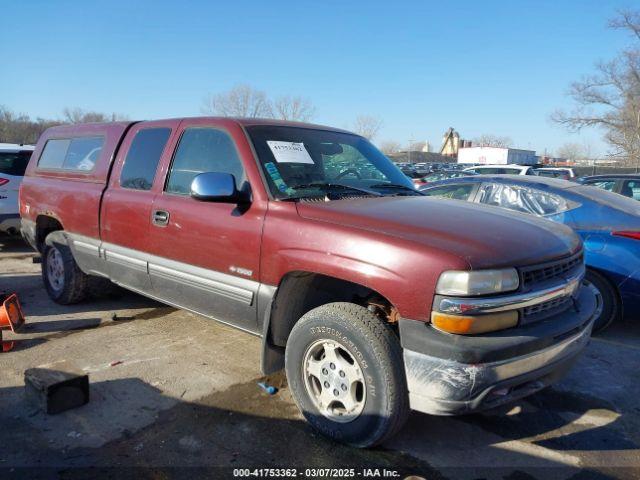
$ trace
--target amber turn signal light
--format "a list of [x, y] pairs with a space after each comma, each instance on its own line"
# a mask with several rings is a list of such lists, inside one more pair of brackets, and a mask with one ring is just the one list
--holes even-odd
[[492, 314], [472, 316], [452, 315], [433, 311], [431, 317], [432, 325], [436, 328], [445, 332], [457, 334], [477, 334], [501, 330], [516, 326], [518, 322], [518, 312], [514, 311]]

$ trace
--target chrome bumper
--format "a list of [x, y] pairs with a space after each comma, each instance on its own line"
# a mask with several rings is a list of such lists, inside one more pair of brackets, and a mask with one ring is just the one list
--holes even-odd
[[448, 314], [455, 314], [474, 315], [494, 313], [520, 309], [537, 305], [568, 296], [575, 296], [585, 274], [585, 269], [583, 265], [570, 279], [560, 280], [554, 283], [527, 293], [517, 293], [492, 297], [474, 298], [436, 296], [434, 303], [434, 310]]

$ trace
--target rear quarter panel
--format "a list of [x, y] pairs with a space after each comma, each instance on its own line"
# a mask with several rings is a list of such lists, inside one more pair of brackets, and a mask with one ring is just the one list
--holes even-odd
[[[50, 128], [41, 136], [27, 168], [20, 192], [20, 214], [23, 219], [36, 221], [38, 216], [45, 215], [57, 219], [63, 226], [65, 230], [95, 238], [100, 237], [99, 221], [100, 203], [115, 153], [125, 132], [132, 123], [127, 121], [107, 124], [92, 124], [73, 126], [63, 126]], [[51, 139], [71, 138], [82, 136], [104, 136], [105, 140], [102, 150], [93, 170], [89, 172], [66, 171], [61, 169], [43, 169], [36, 166], [47, 141]]]

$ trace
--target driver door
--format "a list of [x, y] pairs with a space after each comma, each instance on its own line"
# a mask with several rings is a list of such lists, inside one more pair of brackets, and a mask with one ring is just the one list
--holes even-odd
[[176, 305], [250, 331], [257, 330], [256, 305], [258, 287], [261, 232], [266, 209], [264, 204], [255, 202], [243, 207], [230, 203], [217, 203], [198, 201], [190, 196], [191, 180], [200, 173], [209, 172], [231, 173], [235, 176], [237, 189], [247, 188], [244, 168], [234, 140], [230, 133], [210, 119], [190, 119], [181, 122], [178, 133], [179, 139], [166, 173], [163, 189], [154, 199], [151, 215], [151, 248], [154, 255], [149, 264], [149, 273], [155, 295]]

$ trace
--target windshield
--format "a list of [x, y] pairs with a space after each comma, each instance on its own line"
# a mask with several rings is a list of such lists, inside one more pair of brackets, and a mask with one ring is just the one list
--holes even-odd
[[247, 131], [252, 141], [272, 194], [276, 198], [281, 199], [320, 196], [326, 192], [327, 188], [340, 187], [343, 194], [353, 193], [350, 188], [365, 194], [369, 191], [373, 194], [400, 194], [404, 191], [418, 195], [409, 179], [385, 156], [364, 138], [353, 134], [298, 127], [261, 125], [247, 127]]
[[32, 152], [30, 151], [22, 151], [18, 152], [0, 152], [0, 174], [3, 174], [15, 176], [23, 176]]

